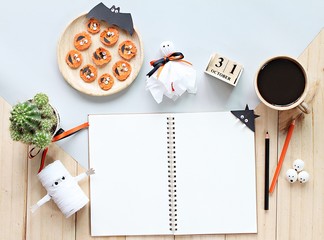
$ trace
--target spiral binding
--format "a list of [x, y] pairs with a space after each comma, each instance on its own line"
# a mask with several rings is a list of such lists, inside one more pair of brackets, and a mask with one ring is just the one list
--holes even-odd
[[167, 146], [168, 168], [168, 177], [169, 211], [169, 226], [170, 226], [169, 230], [173, 232], [177, 231], [177, 201], [176, 178], [176, 153], [175, 140], [176, 142], [175, 135], [175, 118], [173, 117], [167, 117]]

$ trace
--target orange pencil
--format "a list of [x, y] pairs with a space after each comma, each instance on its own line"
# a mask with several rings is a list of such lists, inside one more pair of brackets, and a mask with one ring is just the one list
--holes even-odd
[[295, 120], [293, 120], [289, 127], [289, 128], [284, 144], [279, 160], [274, 176], [272, 180], [269, 192], [272, 193], [273, 193], [278, 177], [284, 160], [289, 144], [290, 141], [292, 136], [295, 125]]

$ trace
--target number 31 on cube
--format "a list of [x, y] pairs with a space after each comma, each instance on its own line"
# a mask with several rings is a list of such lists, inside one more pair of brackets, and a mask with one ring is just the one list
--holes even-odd
[[234, 86], [236, 86], [239, 79], [243, 71], [243, 67], [242, 65], [227, 58], [219, 54], [216, 53], [211, 56], [208, 65], [205, 71], [208, 74], [230, 84]]

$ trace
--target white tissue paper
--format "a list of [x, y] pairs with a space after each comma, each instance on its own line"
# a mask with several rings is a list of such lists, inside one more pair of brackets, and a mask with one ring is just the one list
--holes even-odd
[[[171, 60], [163, 65], [149, 77], [147, 78], [146, 83], [146, 90], [149, 90], [157, 103], [161, 103], [163, 99], [163, 95], [175, 101], [186, 91], [189, 93], [197, 93], [196, 75], [196, 71], [188, 61], [180, 59], [178, 60]], [[166, 42], [162, 42], [160, 48], [165, 58], [175, 52], [173, 43], [169, 41], [164, 41]]]

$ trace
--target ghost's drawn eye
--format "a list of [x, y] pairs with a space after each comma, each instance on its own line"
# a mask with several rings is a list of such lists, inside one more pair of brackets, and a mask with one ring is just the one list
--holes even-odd
[[63, 175], [62, 180], [65, 180], [65, 176], [64, 177]]
[[55, 182], [55, 185], [58, 185], [58, 182]]
[[169, 43], [167, 46], [169, 47]]
[[165, 45], [163, 45], [163, 48], [165, 48]]

